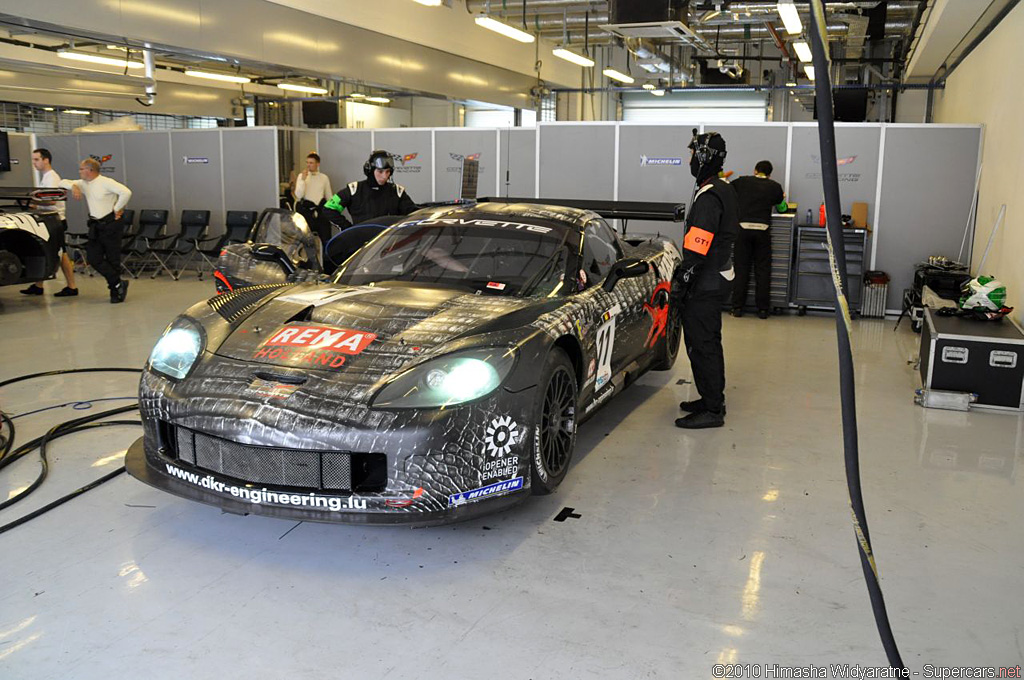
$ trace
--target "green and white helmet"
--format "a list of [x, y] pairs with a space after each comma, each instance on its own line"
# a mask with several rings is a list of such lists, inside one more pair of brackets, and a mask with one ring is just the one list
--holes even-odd
[[1006, 300], [1006, 286], [991, 276], [978, 276], [964, 285], [959, 303], [961, 308], [967, 310], [988, 310], [997, 311], [1003, 308]]

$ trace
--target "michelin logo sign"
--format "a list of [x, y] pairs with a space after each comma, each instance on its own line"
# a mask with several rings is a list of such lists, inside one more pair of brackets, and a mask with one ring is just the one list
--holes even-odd
[[499, 482], [469, 491], [462, 492], [449, 496], [448, 503], [448, 507], [457, 507], [473, 501], [479, 500], [484, 498], [522, 489], [524, 480], [521, 476], [513, 479]]
[[656, 166], [660, 165], [665, 166], [678, 166], [682, 165], [682, 158], [674, 157], [659, 157], [653, 158], [645, 155], [641, 155], [640, 160], [640, 166]]

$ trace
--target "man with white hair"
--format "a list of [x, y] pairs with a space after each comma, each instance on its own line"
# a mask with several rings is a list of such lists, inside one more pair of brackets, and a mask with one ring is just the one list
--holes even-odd
[[100, 174], [100, 163], [91, 157], [81, 161], [79, 168], [80, 180], [62, 180], [59, 186], [72, 190], [73, 197], [79, 201], [84, 194], [88, 207], [88, 238], [86, 249], [88, 263], [106, 279], [110, 293], [110, 303], [124, 302], [129, 281], [120, 279], [122, 237], [124, 229], [121, 220], [124, 209], [133, 194], [129, 188], [111, 178]]

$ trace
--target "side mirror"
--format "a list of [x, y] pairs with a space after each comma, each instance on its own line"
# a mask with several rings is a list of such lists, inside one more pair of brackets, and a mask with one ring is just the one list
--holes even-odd
[[626, 258], [615, 263], [606, 277], [602, 287], [606, 292], [611, 292], [620, 279], [632, 278], [641, 276], [647, 273], [650, 268], [649, 264], [645, 261], [634, 258]]
[[252, 247], [252, 255], [255, 259], [278, 264], [287, 275], [295, 274], [296, 269], [293, 263], [280, 247], [270, 244], [257, 244]]

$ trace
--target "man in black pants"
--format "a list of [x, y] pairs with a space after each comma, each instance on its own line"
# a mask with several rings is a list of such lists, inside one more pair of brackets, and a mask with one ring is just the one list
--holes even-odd
[[124, 209], [131, 197], [130, 189], [109, 177], [100, 174], [101, 164], [93, 158], [86, 158], [80, 164], [79, 170], [80, 180], [61, 180], [60, 187], [72, 190], [74, 199], [80, 200], [84, 196], [87, 202], [89, 215], [88, 223], [88, 239], [86, 247], [87, 261], [96, 271], [106, 279], [110, 293], [110, 303], [124, 302], [129, 281], [120, 279], [121, 253], [123, 226], [121, 220]]
[[683, 262], [673, 279], [672, 292], [674, 307], [680, 309], [685, 346], [700, 399], [682, 402], [679, 407], [690, 414], [675, 421], [677, 427], [690, 429], [720, 427], [724, 425], [725, 407], [725, 374], [721, 330], [721, 318], [726, 282], [733, 278], [732, 261], [732, 247], [739, 229], [736, 194], [728, 183], [719, 178], [726, 154], [726, 143], [718, 133], [710, 132], [700, 135], [694, 130], [694, 137], [689, 147], [691, 151], [690, 168], [698, 186], [689, 210], [683, 245]]
[[755, 281], [755, 301], [759, 318], [767, 319], [769, 315], [770, 296], [771, 244], [770, 228], [772, 208], [776, 208], [781, 212], [787, 209], [782, 186], [770, 178], [774, 166], [767, 160], [761, 160], [755, 166], [755, 175], [739, 177], [732, 184], [738, 199], [740, 228], [734, 250], [736, 276], [733, 286], [731, 315], [741, 318], [746, 300], [751, 262], [753, 262]]

